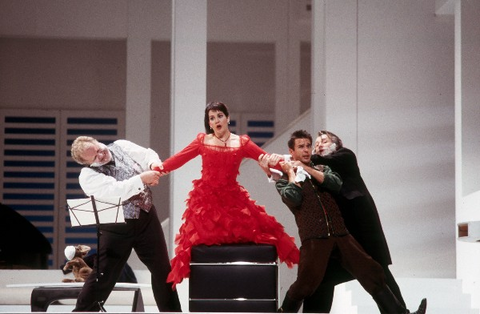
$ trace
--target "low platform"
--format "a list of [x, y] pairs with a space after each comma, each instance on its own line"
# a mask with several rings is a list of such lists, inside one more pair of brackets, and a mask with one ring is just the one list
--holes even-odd
[[[83, 283], [33, 283], [31, 284], [11, 284], [6, 286], [9, 288], [33, 288], [31, 293], [30, 304], [32, 312], [46, 312], [49, 306], [54, 302], [66, 299], [77, 299], [83, 286]], [[112, 291], [134, 291], [134, 296], [132, 302], [132, 312], [144, 312], [145, 310], [141, 290], [142, 287], [150, 287], [150, 285], [144, 284], [121, 283], [117, 283]]]

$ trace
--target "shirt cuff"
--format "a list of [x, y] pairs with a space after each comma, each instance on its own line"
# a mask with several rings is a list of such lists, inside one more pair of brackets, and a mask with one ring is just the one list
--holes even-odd
[[137, 193], [138, 194], [144, 191], [145, 187], [145, 185], [142, 181], [140, 177], [140, 175], [138, 175], [134, 177], [133, 178], [134, 189]]

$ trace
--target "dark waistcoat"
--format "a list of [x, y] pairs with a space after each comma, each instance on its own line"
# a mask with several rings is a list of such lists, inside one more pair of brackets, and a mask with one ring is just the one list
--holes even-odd
[[303, 192], [303, 199], [302, 204], [298, 207], [291, 209], [294, 214], [299, 231], [299, 235], [302, 242], [309, 239], [316, 238], [327, 238], [333, 236], [343, 236], [349, 233], [345, 226], [345, 224], [338, 206], [330, 192], [324, 191], [313, 183], [311, 179], [306, 179], [302, 186]]

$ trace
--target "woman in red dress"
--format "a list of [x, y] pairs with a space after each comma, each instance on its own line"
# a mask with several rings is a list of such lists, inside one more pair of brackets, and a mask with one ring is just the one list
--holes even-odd
[[159, 171], [166, 173], [173, 171], [198, 155], [202, 156], [202, 178], [193, 181], [193, 188], [189, 194], [186, 202], [187, 207], [182, 217], [184, 221], [175, 240], [176, 245], [175, 256], [172, 260], [172, 269], [167, 279], [174, 287], [190, 274], [191, 247], [202, 244], [209, 245], [216, 245], [228, 243], [245, 243], [250, 242], [275, 245], [280, 261], [285, 262], [290, 268], [299, 261], [299, 251], [295, 244], [294, 238], [288, 235], [281, 224], [274, 217], [267, 214], [264, 207], [256, 204], [249, 196], [248, 191], [237, 182], [241, 161], [245, 158], [257, 160], [260, 155], [266, 153], [259, 147], [246, 135], [238, 135], [231, 133], [228, 126], [230, 121], [228, 109], [222, 102], [210, 102], [205, 109], [205, 125], [206, 133], [199, 133], [195, 139], [181, 151], [163, 162], [163, 168]]

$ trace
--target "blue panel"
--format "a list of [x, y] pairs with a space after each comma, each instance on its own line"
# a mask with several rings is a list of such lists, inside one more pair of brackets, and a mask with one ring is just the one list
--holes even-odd
[[251, 137], [255, 137], [268, 138], [272, 138], [274, 134], [273, 132], [248, 132], [248, 135]]
[[56, 122], [56, 118], [52, 117], [5, 117], [5, 122], [8, 123], [26, 123], [45, 124], [53, 124]]
[[12, 193], [4, 193], [2, 197], [6, 200], [54, 200], [54, 195], [52, 194], [42, 194], [24, 193], [20, 194]]
[[40, 226], [35, 227], [41, 232], [44, 233], [52, 233], [54, 232], [54, 228], [52, 227]]
[[114, 136], [118, 134], [116, 129], [70, 129], [66, 131], [68, 135], [83, 135], [88, 134], [91, 136], [96, 135], [94, 136], [103, 135], [110, 135]]
[[67, 183], [66, 187], [68, 191], [69, 190], [76, 189], [81, 189], [80, 184], [78, 183]]
[[23, 161], [11, 160], [8, 160], [4, 161], [4, 166], [7, 167], [54, 167], [56, 162], [52, 161]]
[[86, 195], [84, 194], [68, 194], [67, 193], [66, 198], [69, 199], [84, 198], [86, 198]]
[[43, 157], [48, 156], [52, 157], [55, 156], [55, 151], [51, 150], [13, 150], [7, 149], [3, 152], [5, 156], [41, 156]]
[[4, 188], [15, 189], [54, 189], [56, 184], [52, 183], [36, 183], [16, 182], [5, 182], [4, 184]]
[[5, 134], [40, 134], [53, 135], [55, 134], [55, 130], [53, 127], [52, 129], [48, 128], [45, 129], [41, 128], [5, 128]]
[[40, 146], [38, 145], [45, 146], [55, 146], [56, 142], [54, 139], [48, 139], [50, 140], [44, 139], [5, 139], [4, 142], [7, 145], [35, 145]]
[[30, 204], [26, 204], [18, 205], [20, 204], [16, 204], [14, 205], [10, 205], [14, 210], [19, 211], [31, 211], [29, 210], [36, 211], [53, 211], [54, 209], [53, 203], [52, 205], [42, 205]]
[[118, 119], [114, 118], [68, 118], [67, 120], [68, 124], [93, 124], [106, 125], [104, 124], [111, 125], [117, 125], [118, 121]]
[[263, 121], [257, 120], [259, 121], [248, 121], [247, 123], [248, 127], [274, 127], [274, 121], [269, 121], [267, 120]]
[[7, 171], [5, 172], [4, 173], [4, 177], [13, 178], [54, 178], [54, 173], [50, 172], [27, 172], [11, 171]]
[[53, 216], [49, 215], [50, 216], [38, 216], [40, 215], [35, 216], [25, 215], [24, 217], [28, 219], [29, 221], [33, 223], [34, 222], [53, 222]]
[[[85, 166], [83, 166], [79, 164], [74, 161], [67, 161], [66, 167], [67, 166], [69, 168], [76, 168], [80, 169], [84, 167]], [[70, 157], [70, 153], [68, 156]]]
[[77, 179], [79, 175], [79, 172], [67, 172], [66, 174], [66, 178], [71, 179]]

